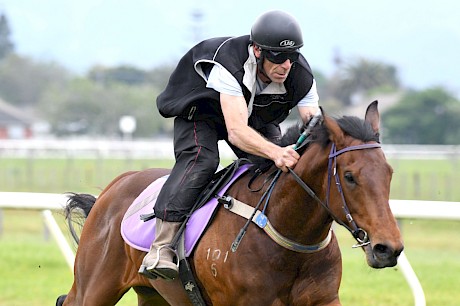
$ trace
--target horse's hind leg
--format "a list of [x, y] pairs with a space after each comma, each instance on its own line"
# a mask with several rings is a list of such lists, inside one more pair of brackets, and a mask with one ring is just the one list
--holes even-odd
[[85, 306], [89, 305], [94, 306], [111, 306], [115, 305], [122, 297], [128, 289], [121, 290], [116, 288], [111, 287], [112, 283], [108, 280], [99, 280], [97, 285], [92, 284], [83, 288], [80, 286], [76, 286], [74, 281], [72, 288], [65, 299], [63, 306]]
[[[79, 246], [79, 251], [75, 260], [75, 273], [73, 285], [64, 302], [63, 306], [83, 306], [87, 305], [96, 306], [111, 306], [116, 304], [130, 288], [128, 284], [124, 281], [124, 272], [130, 268], [128, 260], [123, 252], [123, 246], [111, 246], [105, 247], [93, 245], [88, 247], [84, 241]], [[105, 253], [106, 249], [110, 249], [110, 253]]]
[[[92, 229], [91, 233], [97, 233], [90, 237], [84, 237], [83, 233], [80, 242], [75, 261], [75, 266], [74, 281], [72, 287], [65, 300], [63, 306], [111, 306], [116, 304], [130, 288], [130, 280], [137, 275], [137, 270], [132, 267], [130, 262], [127, 257], [122, 239], [116, 231], [110, 232], [109, 227], [105, 228], [101, 228]], [[86, 223], [87, 229], [94, 224]]]

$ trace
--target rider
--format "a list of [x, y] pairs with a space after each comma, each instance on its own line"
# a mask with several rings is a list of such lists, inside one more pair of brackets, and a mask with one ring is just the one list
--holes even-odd
[[157, 107], [164, 117], [174, 117], [174, 147], [176, 163], [158, 197], [154, 211], [156, 219], [156, 238], [144, 259], [139, 272], [150, 278], [157, 276], [167, 279], [174, 279], [178, 274], [178, 267], [173, 261], [175, 254], [168, 246], [199, 195], [212, 178], [219, 164], [218, 140], [226, 140], [238, 157], [248, 157], [252, 154], [273, 160], [276, 166], [284, 171], [298, 163], [299, 156], [292, 146], [280, 147], [274, 143], [281, 134], [279, 125], [289, 114], [292, 108], [297, 106], [302, 119], [305, 123], [317, 112], [319, 99], [314, 78], [310, 66], [298, 49], [304, 45], [301, 30], [295, 18], [286, 12], [276, 10], [264, 13], [255, 22], [249, 35], [237, 37], [221, 37], [206, 40], [196, 45], [183, 56], [171, 76], [166, 88], [157, 98]]

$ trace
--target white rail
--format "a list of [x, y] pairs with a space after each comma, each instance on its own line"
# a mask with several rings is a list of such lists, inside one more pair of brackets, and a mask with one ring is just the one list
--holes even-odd
[[460, 220], [460, 202], [427, 201], [405, 200], [390, 200], [390, 206], [392, 211], [396, 218], [403, 218], [426, 219], [437, 219]]
[[51, 210], [43, 210], [42, 212], [45, 222], [56, 241], [67, 263], [73, 272], [74, 263], [75, 259], [75, 255], [72, 249], [69, 245], [65, 237], [60, 229], [58, 224], [52, 214]]
[[420, 282], [417, 277], [407, 257], [403, 251], [400, 255], [398, 259], [398, 266], [401, 270], [405, 278], [411, 289], [414, 300], [414, 306], [426, 306], [426, 301], [424, 292]]
[[[87, 157], [92, 158], [96, 157], [125, 158], [171, 158], [174, 156], [173, 147], [173, 142], [171, 138], [152, 140], [143, 140], [139, 139], [135, 140], [123, 140], [88, 138], [56, 139], [3, 139], [0, 143], [0, 156], [4, 157], [25, 158], [37, 157], [44, 158], [65, 158], [74, 157], [83, 158]], [[460, 159], [460, 146], [456, 145], [401, 145], [383, 144], [383, 149], [388, 159]], [[228, 158], [233, 158], [234, 154], [227, 144], [223, 141], [219, 141], [219, 148], [221, 157]], [[289, 125], [283, 128], [285, 130], [290, 124]]]
[[[43, 215], [46, 224], [55, 239], [71, 270], [73, 270], [75, 256], [72, 250], [52, 215], [51, 210], [61, 210], [65, 205], [67, 200], [67, 196], [63, 194], [35, 193], [18, 192], [0, 192], [0, 208], [19, 209], [30, 209], [43, 211]], [[390, 206], [396, 218], [446, 219], [455, 220], [460, 220], [460, 202], [417, 201], [409, 200], [390, 200]], [[402, 272], [412, 291], [416, 306], [426, 306], [425, 296], [421, 285], [404, 252], [399, 256], [398, 265]]]

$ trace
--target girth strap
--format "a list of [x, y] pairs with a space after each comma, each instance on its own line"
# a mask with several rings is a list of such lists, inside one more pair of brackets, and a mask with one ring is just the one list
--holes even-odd
[[[332, 236], [332, 228], [325, 239], [317, 244], [311, 245], [306, 245], [300, 244], [280, 234], [272, 225], [265, 214], [258, 210], [257, 209], [255, 214], [251, 221], [263, 229], [270, 238], [279, 245], [292, 251], [303, 253], [312, 253], [317, 252], [327, 247], [331, 240]], [[248, 219], [250, 219], [254, 212], [254, 207], [228, 196], [223, 199], [218, 199], [222, 202], [225, 202], [224, 207], [231, 212]]]

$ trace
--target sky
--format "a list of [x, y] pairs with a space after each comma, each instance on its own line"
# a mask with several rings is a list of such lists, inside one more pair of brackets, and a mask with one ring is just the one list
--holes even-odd
[[[441, 85], [456, 95], [460, 95], [460, 0], [417, 1], [401, 0], [298, 0], [260, 1], [226, 0], [77, 0], [0, 0], [0, 12], [6, 13], [12, 32], [12, 37], [17, 53], [40, 60], [56, 62], [76, 73], [83, 74], [94, 65], [116, 66], [121, 65], [132, 65], [142, 69], [150, 69], [165, 64], [175, 64], [183, 54], [199, 40], [217, 36], [235, 36], [248, 34], [255, 19], [264, 12], [273, 9], [282, 9], [295, 16], [302, 28], [304, 39], [304, 46], [301, 50], [314, 70], [319, 71], [330, 77], [336, 70], [333, 57], [339, 54], [344, 64], [363, 58], [396, 66], [403, 85], [410, 88], [419, 89]], [[196, 12], [202, 13], [199, 19], [193, 17]]]

